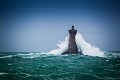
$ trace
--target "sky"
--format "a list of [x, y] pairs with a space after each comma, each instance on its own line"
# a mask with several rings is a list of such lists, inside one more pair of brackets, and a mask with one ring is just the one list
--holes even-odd
[[103, 51], [119, 51], [120, 49], [120, 36], [119, 38], [120, 30], [120, 1], [118, 0], [0, 0], [0, 52], [25, 52], [29, 51], [34, 52], [46, 52], [51, 50], [57, 48], [56, 44], [60, 41], [64, 41], [65, 37], [68, 36], [68, 30], [72, 28], [71, 27], [73, 24], [78, 31], [78, 32], [82, 34], [85, 40], [86, 41], [91, 44], [99, 48]]

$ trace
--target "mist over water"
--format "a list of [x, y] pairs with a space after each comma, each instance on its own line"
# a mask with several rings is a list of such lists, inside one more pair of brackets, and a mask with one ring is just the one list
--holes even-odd
[[[98, 48], [93, 45], [93, 46], [85, 41], [83, 37], [80, 33], [77, 33], [76, 36], [76, 40], [75, 38], [76, 42], [79, 52], [81, 50], [84, 55], [96, 56], [103, 57], [105, 56], [103, 52]], [[61, 53], [66, 52], [68, 49], [69, 37], [70, 36], [67, 36], [64, 41], [61, 42], [60, 40], [58, 45], [57, 43], [58, 48], [50, 51], [50, 52], [47, 53], [50, 54], [58, 55], [63, 54]]]

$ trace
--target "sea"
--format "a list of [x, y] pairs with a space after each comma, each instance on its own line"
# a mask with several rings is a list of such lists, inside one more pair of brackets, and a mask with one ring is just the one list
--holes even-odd
[[40, 52], [0, 52], [0, 80], [120, 80], [120, 51], [105, 51], [104, 53], [105, 57], [98, 56], [82, 55], [76, 54], [72, 55], [57, 55], [47, 54]]

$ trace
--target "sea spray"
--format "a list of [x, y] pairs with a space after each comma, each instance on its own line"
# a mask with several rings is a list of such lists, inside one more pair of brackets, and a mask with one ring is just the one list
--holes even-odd
[[[104, 57], [104, 53], [98, 48], [94, 46], [93, 46], [85, 41], [83, 37], [80, 33], [77, 33], [76, 36], [76, 40], [75, 38], [76, 42], [79, 52], [81, 50], [84, 55], [96, 56], [103, 57]], [[66, 40], [61, 42], [60, 40], [58, 45], [57, 43], [58, 48], [50, 51], [50, 52], [47, 53], [50, 54], [58, 55], [63, 54], [61, 53], [66, 52], [68, 49], [69, 37], [68, 35], [65, 39]]]
[[65, 41], [59, 41], [58, 45], [57, 43], [58, 48], [50, 51], [50, 52], [47, 53], [49, 54], [60, 55], [62, 53], [67, 51], [68, 49], [69, 37], [68, 35], [65, 39]]
[[79, 51], [80, 49], [84, 55], [86, 55], [95, 56], [104, 57], [104, 53], [98, 48], [93, 45], [93, 46], [85, 41], [83, 37], [80, 33], [77, 33], [76, 38], [76, 43]]

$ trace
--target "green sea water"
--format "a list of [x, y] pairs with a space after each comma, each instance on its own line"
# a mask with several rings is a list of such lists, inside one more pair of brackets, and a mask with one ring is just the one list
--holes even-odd
[[3, 52], [0, 53], [0, 80], [120, 80], [120, 52], [118, 51], [116, 52], [105, 52], [106, 57], [97, 57], [81, 55], [50, 55], [38, 53], [24, 52], [11, 52], [7, 53]]

